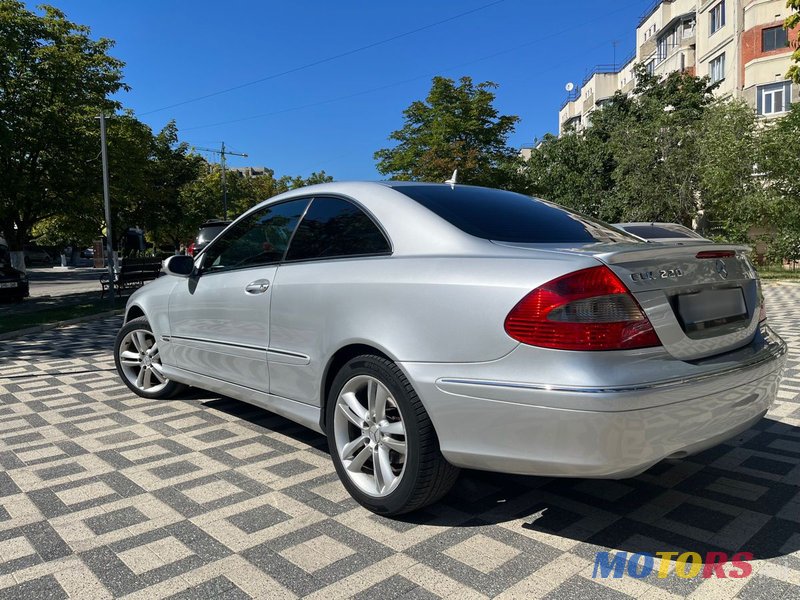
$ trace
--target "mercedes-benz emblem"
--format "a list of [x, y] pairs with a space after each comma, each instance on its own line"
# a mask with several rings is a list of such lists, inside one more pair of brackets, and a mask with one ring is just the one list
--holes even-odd
[[716, 272], [724, 279], [726, 279], [728, 275], [728, 272], [724, 261], [718, 258], [715, 263]]

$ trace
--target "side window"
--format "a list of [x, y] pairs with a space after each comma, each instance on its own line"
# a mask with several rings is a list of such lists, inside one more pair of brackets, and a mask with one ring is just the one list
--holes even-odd
[[307, 198], [273, 205], [255, 212], [234, 224], [223, 236], [214, 241], [204, 253], [203, 271], [213, 272], [276, 263], [282, 260], [292, 234], [309, 201]]
[[297, 229], [286, 257], [287, 260], [298, 260], [378, 254], [390, 251], [389, 243], [372, 219], [353, 203], [343, 199], [327, 197], [315, 198]]

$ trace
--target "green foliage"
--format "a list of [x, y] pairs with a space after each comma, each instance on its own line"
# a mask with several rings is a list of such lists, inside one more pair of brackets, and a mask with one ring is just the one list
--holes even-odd
[[491, 82], [474, 84], [470, 77], [462, 77], [457, 85], [451, 78], [434, 77], [430, 91], [425, 101], [414, 101], [404, 112], [405, 121], [403, 127], [390, 135], [390, 139], [398, 142], [394, 147], [376, 151], [377, 171], [394, 179], [422, 181], [442, 181], [448, 179], [455, 169], [459, 170], [459, 182], [502, 188], [516, 187], [519, 162], [516, 150], [507, 146], [507, 140], [519, 119], [515, 116], [501, 116], [493, 105], [497, 85]]
[[12, 249], [20, 250], [35, 224], [46, 219], [58, 219], [67, 214], [84, 210], [81, 201], [98, 188], [100, 181], [95, 163], [99, 146], [96, 117], [102, 111], [112, 111], [118, 104], [107, 99], [112, 94], [126, 87], [121, 80], [122, 62], [107, 55], [114, 43], [107, 39], [91, 40], [87, 27], [70, 22], [60, 10], [47, 6], [42, 7], [42, 15], [29, 11], [17, 0], [0, 0], [0, 157], [0, 230], [4, 231]]
[[768, 218], [770, 205], [760, 180], [753, 177], [759, 142], [755, 114], [744, 102], [714, 99], [712, 86], [707, 79], [676, 72], [662, 79], [650, 75], [640, 66], [637, 70], [637, 85], [632, 95], [616, 94], [604, 108], [592, 113], [590, 126], [581, 132], [567, 132], [559, 138], [547, 135], [525, 166], [524, 171], [532, 193], [611, 222], [628, 221], [669, 221], [690, 225], [698, 219], [709, 234], [716, 233], [728, 239], [744, 241], [749, 227]]
[[[255, 177], [244, 177], [233, 172], [227, 173], [227, 183], [229, 215], [237, 216], [258, 203], [271, 197], [295, 188], [334, 180], [324, 172], [313, 173], [307, 177], [297, 176], [284, 176], [276, 178], [273, 170], [265, 168], [265, 174]], [[182, 237], [176, 239], [188, 240], [195, 236], [199, 225], [207, 220], [220, 218], [222, 214], [222, 196], [221, 171], [216, 164], [207, 168], [196, 178], [181, 188], [179, 196], [179, 204], [182, 215]]]
[[[800, 42], [800, 0], [787, 0], [786, 7], [792, 9], [792, 14], [785, 19], [784, 26], [788, 31], [797, 28], [796, 40]], [[792, 79], [795, 83], [800, 84], [800, 43], [792, 54], [792, 65], [786, 75], [787, 78]]]
[[[793, 242], [800, 230], [800, 179], [797, 175], [800, 171], [800, 105], [794, 105], [788, 115], [768, 125], [761, 136], [758, 159], [759, 169], [763, 174], [763, 185], [769, 208], [769, 222], [778, 233], [771, 245], [773, 254], [791, 250]], [[785, 255], [786, 259], [797, 255], [796, 251]]]

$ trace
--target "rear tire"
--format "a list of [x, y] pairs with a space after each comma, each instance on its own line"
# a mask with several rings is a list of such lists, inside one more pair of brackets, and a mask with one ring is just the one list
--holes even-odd
[[330, 452], [339, 478], [352, 497], [368, 510], [381, 515], [398, 515], [416, 510], [439, 500], [451, 489], [460, 471], [446, 461], [441, 453], [437, 436], [424, 406], [402, 371], [391, 360], [375, 355], [361, 355], [344, 365], [333, 381], [326, 404], [326, 427]]
[[161, 368], [161, 361], [156, 338], [145, 316], [128, 321], [121, 329], [115, 338], [114, 355], [115, 365], [121, 378], [128, 388], [139, 396], [150, 399], [167, 399], [186, 388], [185, 385], [167, 379], [163, 374]]

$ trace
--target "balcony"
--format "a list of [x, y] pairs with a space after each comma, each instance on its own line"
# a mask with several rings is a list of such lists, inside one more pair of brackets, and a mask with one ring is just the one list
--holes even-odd
[[566, 108], [568, 104], [577, 100], [580, 98], [581, 88], [577, 88], [568, 93], [566, 98], [562, 104], [559, 110], [562, 111]]

